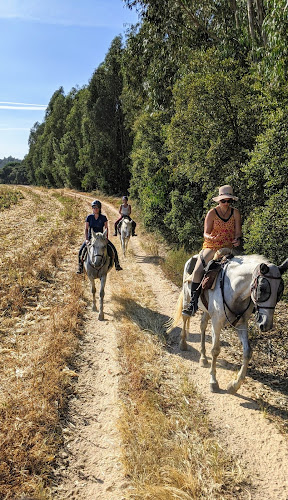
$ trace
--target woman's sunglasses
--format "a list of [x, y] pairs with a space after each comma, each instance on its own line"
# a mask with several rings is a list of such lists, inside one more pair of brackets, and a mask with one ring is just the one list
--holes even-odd
[[232, 199], [228, 199], [224, 200], [220, 200], [220, 203], [231, 203], [232, 201]]

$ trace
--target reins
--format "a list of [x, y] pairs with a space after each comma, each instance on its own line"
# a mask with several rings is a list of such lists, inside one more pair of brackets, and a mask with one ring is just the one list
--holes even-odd
[[[227, 267], [229, 263], [226, 263], [225, 267], [221, 269], [220, 280], [220, 287], [222, 296], [224, 313], [227, 320], [231, 326], [235, 327], [236, 325], [249, 308], [251, 304], [252, 301], [251, 296], [248, 304], [244, 311], [238, 314], [233, 311], [232, 310], [227, 303], [225, 299], [224, 292], [224, 283]], [[229, 312], [235, 316], [235, 320], [231, 323], [231, 322], [228, 317], [226, 310], [226, 307], [229, 311]]]
[[107, 255], [106, 253], [106, 257], [104, 260], [104, 254], [95, 254], [95, 257], [101, 257], [101, 265], [97, 266], [92, 263], [90, 257], [89, 253], [89, 249], [87, 248], [88, 259], [88, 263], [89, 263], [91, 267], [98, 270], [105, 266], [107, 259]]

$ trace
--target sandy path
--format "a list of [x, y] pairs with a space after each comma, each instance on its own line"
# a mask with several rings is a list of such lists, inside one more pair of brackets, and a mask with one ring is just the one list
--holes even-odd
[[[130, 247], [135, 255], [122, 262], [125, 272], [121, 273], [111, 272], [106, 285], [105, 312], [105, 322], [99, 322], [88, 310], [82, 350], [79, 356], [79, 375], [76, 394], [71, 397], [69, 417], [69, 423], [65, 429], [66, 445], [63, 454], [62, 482], [52, 498], [60, 500], [68, 498], [75, 499], [124, 500], [127, 486], [120, 460], [120, 443], [117, 428], [117, 419], [119, 414], [118, 397], [118, 381], [119, 367], [117, 359], [117, 319], [113, 314], [113, 304], [110, 297], [119, 284], [131, 286], [131, 275], [136, 264], [141, 270], [147, 284], [155, 296], [155, 310], [166, 317], [172, 316], [179, 292], [178, 288], [165, 279], [160, 269], [146, 255], [140, 245], [140, 236], [132, 238]], [[199, 317], [198, 314], [192, 323], [189, 341], [191, 350], [185, 353], [179, 352], [178, 343], [179, 329], [175, 329], [171, 336], [171, 356], [178, 355], [185, 359], [193, 380], [204, 397], [220, 442], [239, 458], [241, 465], [251, 477], [253, 487], [252, 500], [288, 500], [288, 455], [287, 438], [283, 437], [259, 410], [249, 390], [250, 381], [240, 388], [239, 395], [233, 396], [226, 394], [225, 387], [233, 376], [220, 356], [217, 373], [220, 387], [224, 389], [217, 394], [211, 394], [209, 390], [209, 370], [199, 367]], [[117, 212], [112, 206], [104, 204], [104, 210], [110, 221], [114, 220]], [[257, 382], [253, 381], [254, 387], [257, 392]], [[110, 235], [113, 226], [110, 222]]]

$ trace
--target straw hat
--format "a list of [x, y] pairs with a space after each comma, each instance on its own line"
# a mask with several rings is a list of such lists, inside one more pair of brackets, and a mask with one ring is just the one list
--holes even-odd
[[229, 185], [224, 185], [219, 188], [219, 194], [218, 196], [213, 198], [214, 201], [219, 202], [220, 200], [229, 198], [234, 200], [237, 201], [238, 199], [238, 197], [234, 196], [233, 192], [233, 188]]

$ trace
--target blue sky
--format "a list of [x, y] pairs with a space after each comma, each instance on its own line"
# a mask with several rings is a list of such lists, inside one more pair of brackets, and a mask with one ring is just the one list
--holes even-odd
[[28, 151], [28, 139], [30, 130], [36, 121], [42, 122], [45, 114], [45, 108], [55, 90], [62, 86], [66, 95], [73, 87], [87, 85], [94, 71], [104, 59], [115, 36], [120, 34], [124, 35], [128, 26], [137, 22], [137, 13], [128, 9], [122, 0], [0, 0], [0, 37], [1, 49], [0, 62], [0, 159], [10, 156], [22, 159]]

